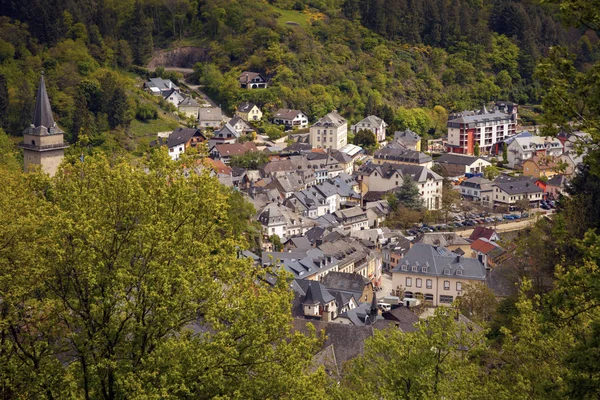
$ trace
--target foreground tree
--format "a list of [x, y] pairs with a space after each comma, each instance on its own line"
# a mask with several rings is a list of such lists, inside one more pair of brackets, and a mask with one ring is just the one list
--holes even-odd
[[283, 278], [273, 288], [260, 282], [263, 271], [252, 267], [249, 260], [237, 258], [237, 247], [246, 245], [229, 217], [228, 194], [208, 172], [184, 178], [184, 170], [169, 159], [166, 153], [156, 152], [144, 168], [92, 156], [65, 166], [52, 181], [41, 175], [1, 172], [5, 188], [0, 194], [0, 362], [3, 397], [53, 398], [259, 398], [311, 396], [321, 397], [321, 375], [309, 376], [304, 372], [318, 341], [289, 333], [291, 295]]

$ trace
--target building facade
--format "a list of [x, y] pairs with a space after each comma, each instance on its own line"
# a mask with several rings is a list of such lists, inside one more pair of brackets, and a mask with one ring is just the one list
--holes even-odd
[[339, 150], [347, 144], [347, 121], [335, 110], [318, 120], [310, 129], [310, 133], [309, 137], [310, 143], [313, 148], [319, 148]]

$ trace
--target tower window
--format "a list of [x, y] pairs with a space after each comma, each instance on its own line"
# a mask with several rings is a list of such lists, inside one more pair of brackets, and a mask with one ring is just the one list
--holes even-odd
[[35, 146], [36, 142], [35, 144], [35, 140], [31, 140], [31, 144]]

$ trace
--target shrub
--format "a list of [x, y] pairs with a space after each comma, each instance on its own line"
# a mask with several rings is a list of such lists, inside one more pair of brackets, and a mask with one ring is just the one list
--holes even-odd
[[136, 110], [136, 119], [140, 120], [141, 121], [146, 121], [156, 119], [158, 118], [158, 114], [156, 109], [150, 105], [148, 104], [139, 104]]

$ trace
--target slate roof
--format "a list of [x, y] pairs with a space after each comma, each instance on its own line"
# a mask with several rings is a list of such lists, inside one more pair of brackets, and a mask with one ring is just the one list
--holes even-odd
[[559, 175], [554, 175], [552, 178], [547, 181], [547, 186], [559, 187], [563, 187], [567, 182], [567, 178], [563, 175], [561, 174], [557, 174]]
[[486, 161], [481, 158], [463, 155], [453, 154], [449, 154], [447, 153], [436, 159], [436, 163], [443, 163], [461, 165], [467, 166], [471, 165], [477, 161], [477, 160], [481, 160]]
[[332, 271], [325, 276], [321, 281], [323, 285], [329, 289], [335, 289], [354, 292], [363, 293], [364, 287], [370, 283], [370, 280], [363, 276], [359, 274], [353, 273], [348, 273], [338, 272]]
[[223, 117], [222, 114], [221, 108], [217, 107], [201, 107], [199, 110], [199, 120], [202, 121], [221, 121]]
[[442, 177], [428, 168], [423, 166], [406, 164], [399, 164], [387, 163], [381, 164], [370, 163], [363, 165], [358, 174], [366, 175], [370, 175], [376, 170], [383, 179], [391, 179], [397, 172], [400, 176], [399, 181], [403, 179], [404, 175], [408, 175], [417, 183], [425, 183], [428, 179], [437, 180], [442, 180]]
[[261, 257], [262, 265], [276, 265], [282, 267], [289, 272], [296, 278], [304, 278], [320, 272], [328, 271], [338, 264], [338, 260], [334, 257], [327, 258], [321, 249], [312, 249], [305, 250], [295, 249], [288, 252], [263, 252]]
[[339, 127], [347, 123], [346, 119], [345, 119], [335, 110], [328, 114], [318, 120], [312, 127]]
[[179, 89], [172, 81], [168, 79], [156, 78], [152, 78], [146, 82], [146, 86], [150, 88], [155, 88], [161, 91], [165, 91], [175, 88], [173, 89]]
[[352, 161], [352, 157], [345, 153], [340, 151], [332, 151], [330, 154], [334, 159], [340, 163], [344, 164], [348, 164]]
[[395, 147], [389, 145], [379, 150], [374, 153], [374, 157], [377, 159], [388, 160], [392, 160], [416, 164], [422, 164], [427, 163], [432, 161], [432, 158], [424, 153], [413, 150], [403, 148]]
[[254, 103], [248, 102], [243, 102], [239, 104], [237, 108], [237, 111], [243, 113], [247, 113], [253, 109], [256, 105]]
[[416, 314], [406, 307], [401, 306], [391, 309], [389, 312], [385, 312], [381, 315], [387, 320], [392, 320], [398, 322], [399, 329], [404, 332], [414, 332], [418, 330], [415, 326], [420, 320]]
[[386, 127], [388, 126], [387, 125], [384, 120], [374, 115], [371, 115], [366, 117], [353, 126], [353, 128], [357, 128], [359, 129], [363, 128], [359, 125], [363, 124], [370, 124], [369, 128], [372, 127], [378, 127], [382, 125], [382, 124]]
[[265, 79], [260, 73], [248, 71], [244, 71], [240, 74], [239, 81], [241, 83], [247, 83], [256, 78], [257, 77], [261, 77], [262, 80], [266, 80]]
[[463, 115], [453, 119], [449, 120], [448, 123], [471, 123], [482, 122], [488, 120], [501, 120], [512, 119], [512, 114], [507, 114], [499, 110], [495, 110], [492, 112], [484, 112], [468, 115], [466, 111]]
[[[485, 280], [486, 272], [482, 263], [477, 259], [459, 256], [446, 248], [441, 246], [437, 247], [425, 244], [416, 243], [405, 255], [399, 262], [397, 266], [391, 271], [394, 273], [408, 273], [429, 276], [443, 277], [444, 276], [460, 276], [464, 278], [475, 280]], [[411, 270], [413, 266], [417, 267], [416, 271]], [[407, 267], [406, 270], [402, 270], [403, 265]]]
[[274, 114], [274, 118], [289, 120], [293, 120], [295, 118], [300, 114], [304, 114], [302, 111], [293, 109], [280, 109]]
[[174, 130], [169, 136], [167, 140], [167, 147], [172, 148], [178, 145], [187, 143], [193, 136], [197, 133], [203, 137], [201, 131], [195, 128], [185, 128], [179, 127]]
[[199, 107], [200, 105], [191, 97], [186, 97], [179, 105], [179, 107]]
[[508, 195], [527, 193], [543, 193], [544, 191], [534, 183], [538, 180], [534, 178], [532, 179], [522, 180], [510, 182], [496, 183], [495, 186], [507, 193]]
[[25, 129], [25, 133], [41, 136], [44, 135], [60, 134], [64, 133], [56, 124], [54, 120], [45, 84], [44, 76], [42, 73], [36, 96], [36, 101], [32, 123], [33, 127], [29, 127]]
[[310, 281], [304, 280], [308, 282], [304, 297], [302, 300], [302, 304], [315, 305], [323, 305], [335, 300], [335, 299], [320, 282], [311, 280]]
[[483, 190], [492, 190], [491, 186], [493, 185], [493, 182], [485, 178], [475, 176], [461, 182], [460, 185], [461, 186], [473, 188], [479, 188]]
[[399, 142], [401, 143], [416, 144], [421, 138], [418, 134], [410, 130], [411, 129], [407, 129], [403, 131], [398, 131], [394, 132], [394, 140]]

